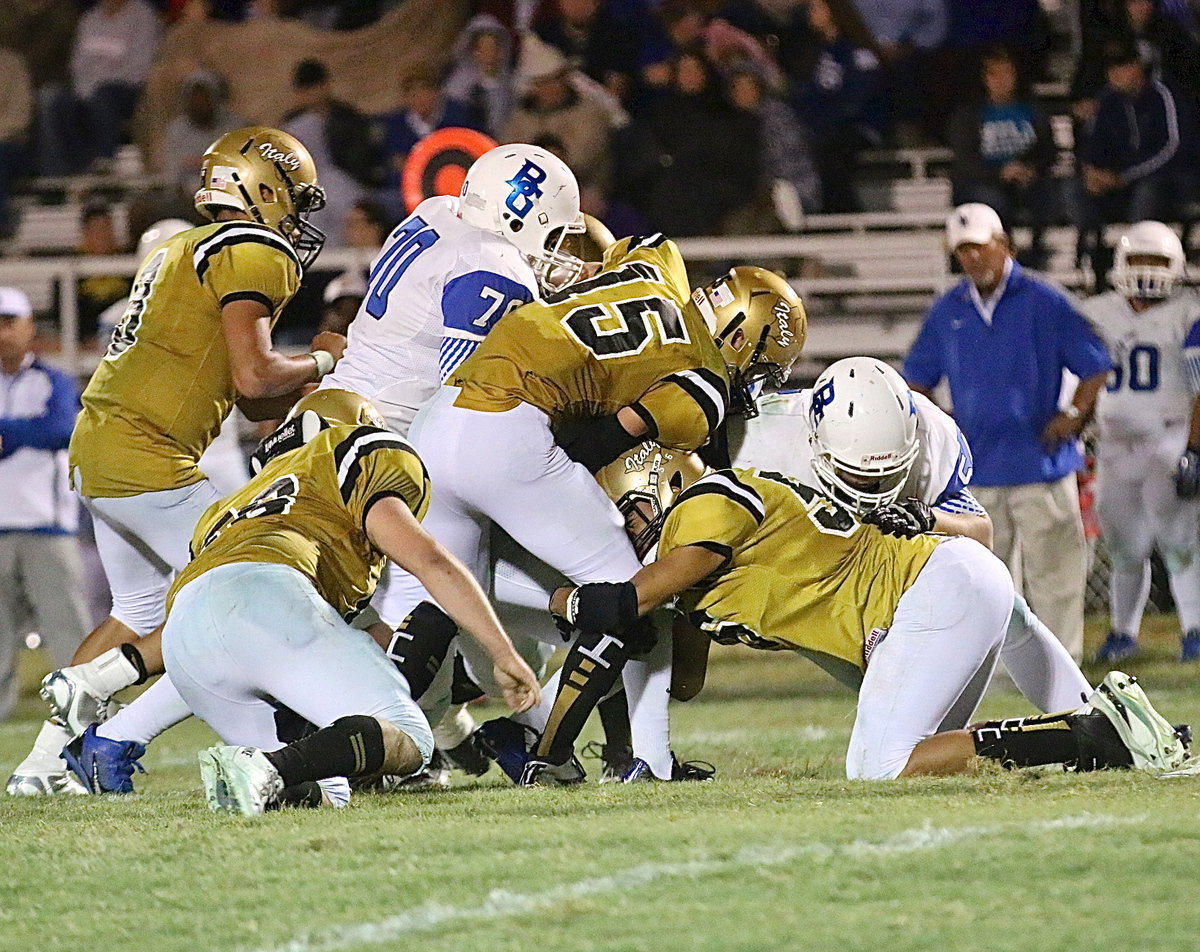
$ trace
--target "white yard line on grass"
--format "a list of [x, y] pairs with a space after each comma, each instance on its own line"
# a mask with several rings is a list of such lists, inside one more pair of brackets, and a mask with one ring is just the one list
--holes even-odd
[[522, 893], [502, 889], [492, 890], [475, 905], [458, 906], [429, 902], [379, 921], [322, 930], [275, 946], [261, 947], [254, 952], [331, 952], [364, 945], [385, 943], [449, 926], [498, 920], [552, 909], [564, 902], [626, 891], [665, 879], [703, 877], [742, 869], [781, 866], [803, 857], [844, 858], [887, 857], [941, 848], [964, 841], [993, 836], [1134, 825], [1145, 821], [1145, 816], [1122, 817], [1087, 813], [1045, 821], [970, 827], [936, 827], [928, 823], [876, 841], [858, 840], [847, 843], [812, 841], [785, 848], [766, 844], [744, 847], [730, 856], [675, 863], [646, 863], [609, 875], [580, 880], [542, 891]]

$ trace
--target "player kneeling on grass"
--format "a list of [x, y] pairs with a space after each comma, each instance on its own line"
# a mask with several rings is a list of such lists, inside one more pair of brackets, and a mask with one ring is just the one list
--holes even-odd
[[623, 585], [587, 585], [556, 590], [550, 608], [592, 639], [635, 623], [637, 618], [675, 598], [690, 622], [714, 641], [771, 650], [795, 649], [858, 691], [858, 709], [847, 756], [847, 775], [854, 780], [962, 772], [977, 755], [1014, 767], [1062, 763], [1079, 770], [1131, 766], [1157, 771], [1177, 769], [1187, 756], [1186, 745], [1174, 728], [1156, 713], [1132, 678], [1113, 671], [1079, 710], [966, 727], [993, 673], [1013, 605], [1014, 586], [1005, 566], [981, 544], [967, 537], [890, 537], [811, 487], [777, 473], [738, 469], [712, 472], [681, 492], [663, 519], [656, 560]]
[[[420, 459], [404, 440], [375, 426], [335, 425], [319, 420], [326, 428], [313, 437], [294, 426], [294, 450], [279, 444], [276, 455], [244, 489], [210, 508], [201, 519], [191, 544], [196, 556], [172, 585], [162, 648], [167, 674], [187, 704], [231, 746], [211, 748], [200, 755], [209, 807], [252, 816], [281, 801], [322, 799], [310, 784], [332, 778], [411, 773], [427, 762], [434, 746], [429, 726], [409, 694], [409, 685], [370, 637], [342, 619], [353, 616], [372, 594], [386, 556], [422, 580], [448, 612], [488, 653], [508, 705], [520, 712], [538, 701], [536, 677], [516, 653], [471, 574], [419, 527], [429, 498], [429, 482]], [[71, 767], [86, 778], [118, 766], [126, 773], [110, 780], [126, 781], [140, 750], [133, 749], [118, 765], [104, 750], [92, 727], [63, 752]], [[278, 737], [276, 714], [282, 706], [321, 729], [283, 748]], [[324, 800], [344, 803], [349, 792], [344, 783], [324, 785]]]

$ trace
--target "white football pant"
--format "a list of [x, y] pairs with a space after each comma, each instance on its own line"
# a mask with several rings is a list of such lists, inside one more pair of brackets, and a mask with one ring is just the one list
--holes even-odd
[[1179, 500], [1174, 487], [1175, 468], [1187, 442], [1187, 423], [1167, 427], [1159, 438], [1141, 440], [1105, 439], [1097, 446], [1097, 516], [1111, 557], [1110, 598], [1111, 627], [1115, 631], [1137, 638], [1149, 593], [1151, 578], [1150, 554], [1156, 545], [1167, 569], [1172, 594], [1175, 600], [1181, 629], [1185, 632], [1200, 627], [1200, 500]]
[[[444, 386], [416, 416], [409, 434], [429, 473], [433, 488], [424, 528], [463, 561], [485, 588], [491, 575], [490, 542], [491, 525], [494, 521], [523, 549], [576, 583], [628, 581], [642, 567], [625, 533], [624, 520], [584, 465], [572, 461], [554, 441], [546, 414], [526, 403], [506, 412], [490, 413], [455, 407], [458, 388]], [[658, 776], [670, 777], [670, 751], [659, 722], [665, 720], [670, 678], [670, 650], [627, 664], [623, 679], [630, 702], [630, 714], [635, 740], [635, 755], [644, 758]], [[428, 595], [416, 580], [410, 577], [390, 583], [403, 591], [388, 611], [405, 614]], [[470, 645], [463, 645], [463, 654], [477, 673]], [[655, 738], [655, 749], [637, 749], [639, 737], [643, 745]]]
[[270, 751], [284, 746], [277, 736], [276, 709], [267, 699], [277, 702], [320, 728], [348, 715], [367, 715], [386, 720], [411, 737], [427, 764], [435, 743], [428, 723], [410, 695], [408, 683], [367, 633], [351, 628], [317, 592], [305, 575], [288, 566], [262, 563], [235, 563], [208, 570], [179, 591], [163, 634], [165, 668], [192, 712], [207, 722], [227, 744], [251, 746]]
[[936, 733], [967, 726], [993, 674], [1014, 602], [1014, 586], [1005, 565], [984, 546], [970, 538], [954, 537], [938, 545], [913, 585], [902, 595], [888, 633], [872, 652], [859, 692], [856, 718], [847, 753], [846, 768], [849, 779], [888, 779], [898, 777], [918, 743]]

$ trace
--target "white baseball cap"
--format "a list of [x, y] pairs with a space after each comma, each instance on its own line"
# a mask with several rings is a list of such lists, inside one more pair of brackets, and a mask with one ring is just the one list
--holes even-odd
[[986, 244], [994, 237], [1005, 233], [1000, 217], [991, 207], [981, 203], [968, 203], [956, 207], [948, 217], [946, 227], [947, 246], [953, 251], [963, 243]]
[[23, 318], [31, 318], [33, 313], [29, 299], [24, 292], [17, 288], [0, 286], [0, 315], [13, 316]]

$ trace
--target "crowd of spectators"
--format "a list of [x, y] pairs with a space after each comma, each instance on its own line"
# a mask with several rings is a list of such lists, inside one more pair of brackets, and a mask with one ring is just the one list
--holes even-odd
[[[1193, 167], [1200, 145], [1195, 116], [1200, 102], [1200, 30], [1188, 0], [1076, 0], [1080, 54], [1061, 109], [1075, 119], [1076, 175], [1064, 180], [1046, 106], [1032, 96], [1033, 82], [1043, 78], [1051, 36], [1039, 0], [477, 0], [441, 70], [396, 76], [395, 111], [370, 116], [358, 110], [323, 60], [309, 56], [290, 64], [293, 102], [278, 104], [286, 126], [312, 149], [331, 201], [320, 222], [335, 246], [344, 242], [345, 218], [358, 200], [375, 200], [393, 221], [405, 212], [398, 184], [412, 146], [431, 131], [448, 126], [471, 127], [502, 141], [533, 141], [558, 152], [577, 171], [586, 210], [625, 230], [657, 229], [680, 235], [800, 230], [808, 213], [866, 211], [858, 174], [863, 151], [886, 145], [949, 145], [954, 202], [986, 201], [1007, 223], [1030, 225], [1034, 240], [1021, 259], [1041, 263], [1045, 228], [1056, 220], [1076, 223], [1092, 256], [1104, 257], [1096, 236], [1107, 222], [1144, 217], [1174, 218], [1198, 193]], [[162, 38], [176, 20], [293, 18], [326, 30], [354, 29], [372, 23], [403, 0], [96, 0], [12, 0], [13, 18], [0, 26], [0, 75], [11, 94], [0, 109], [0, 236], [14, 229], [7, 199], [15, 176], [107, 171], [121, 142], [131, 140], [130, 120]], [[244, 120], [232, 108], [228, 81], [215, 65], [182, 78], [177, 105], [146, 164], [178, 192], [164, 214], [186, 214], [195, 157], [218, 132]]]

